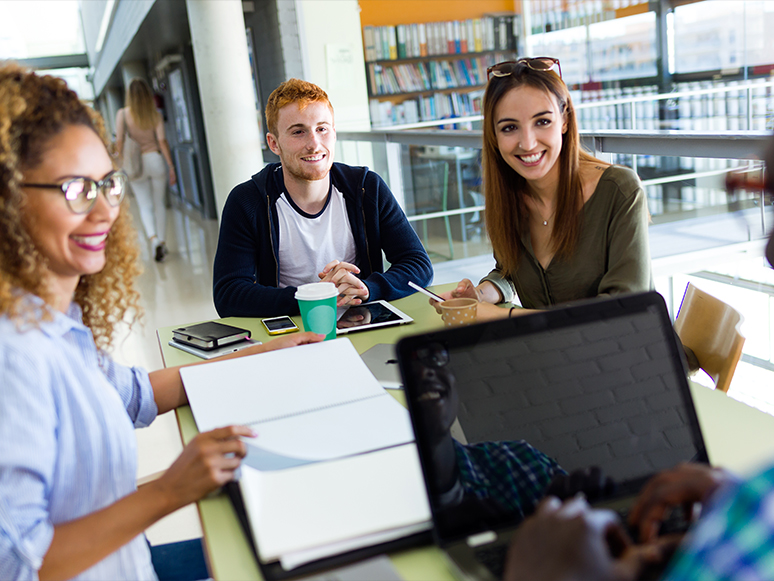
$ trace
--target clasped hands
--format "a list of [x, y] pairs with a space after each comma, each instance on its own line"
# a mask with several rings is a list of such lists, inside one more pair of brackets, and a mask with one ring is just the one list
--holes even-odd
[[337, 305], [339, 307], [350, 305], [358, 305], [368, 300], [370, 293], [368, 288], [356, 275], [360, 273], [360, 269], [355, 265], [345, 262], [335, 260], [328, 263], [318, 275], [321, 282], [333, 282], [336, 286], [338, 292]]

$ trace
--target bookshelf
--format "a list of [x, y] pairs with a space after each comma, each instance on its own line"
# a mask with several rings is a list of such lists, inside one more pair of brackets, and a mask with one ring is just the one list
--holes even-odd
[[486, 81], [486, 68], [492, 64], [515, 57], [519, 42], [520, 16], [511, 12], [498, 12], [467, 19], [391, 25], [364, 25], [363, 34], [372, 126], [383, 127], [400, 124], [460, 117], [479, 114]]

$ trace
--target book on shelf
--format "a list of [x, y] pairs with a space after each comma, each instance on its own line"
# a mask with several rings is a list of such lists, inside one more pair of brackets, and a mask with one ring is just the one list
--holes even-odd
[[479, 18], [395, 25], [376, 26], [366, 25], [363, 30], [365, 55], [367, 61], [408, 59], [451, 54], [461, 54], [499, 50], [515, 50], [518, 43], [520, 15], [509, 12], [497, 12], [486, 14]]
[[407, 55], [406, 52], [406, 36], [405, 25], [399, 25], [395, 27], [396, 32], [397, 44], [397, 59], [405, 59]]
[[423, 94], [396, 104], [390, 101], [381, 101], [372, 98], [369, 103], [372, 123], [374, 127], [382, 127], [427, 121], [459, 117], [465, 117], [481, 114], [484, 89], [477, 89], [473, 91], [443, 93], [437, 92], [429, 95]]
[[517, 30], [520, 26], [520, 16], [511, 12], [494, 12], [485, 14], [485, 17], [489, 18], [493, 21], [494, 42], [494, 50], [516, 50], [517, 48], [519, 34]]
[[394, 60], [398, 59], [397, 42], [397, 36], [395, 27], [388, 27], [388, 49], [389, 59]]
[[369, 25], [363, 26], [364, 53], [366, 62], [377, 60], [377, 55], [374, 43], [375, 42], [374, 27]]
[[433, 60], [422, 62], [368, 63], [367, 67], [371, 96], [381, 96], [426, 91], [481, 87], [486, 84], [486, 68], [492, 63], [515, 58], [512, 52], [495, 52], [488, 55]]

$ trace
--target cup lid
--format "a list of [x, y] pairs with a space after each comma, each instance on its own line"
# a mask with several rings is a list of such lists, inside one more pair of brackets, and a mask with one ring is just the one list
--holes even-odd
[[316, 283], [311, 283], [298, 286], [294, 297], [298, 300], [317, 300], [330, 298], [339, 295], [335, 284], [331, 282], [320, 282]]

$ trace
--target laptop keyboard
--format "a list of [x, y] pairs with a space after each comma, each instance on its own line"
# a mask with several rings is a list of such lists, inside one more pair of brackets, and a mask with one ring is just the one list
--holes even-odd
[[[672, 510], [661, 524], [658, 532], [659, 536], [677, 533], [683, 533], [687, 531], [691, 523], [685, 516], [684, 511], [679, 507]], [[630, 526], [628, 523], [629, 509], [622, 509], [617, 511], [623, 522], [632, 541], [636, 543], [639, 541], [639, 531], [638, 527]]]
[[475, 550], [474, 555], [477, 561], [483, 565], [498, 579], [502, 579], [504, 573], [505, 563], [508, 547], [507, 543], [484, 547]]
[[[509, 546], [506, 542], [505, 544], [493, 545], [479, 548], [474, 551], [474, 555], [477, 561], [487, 568], [496, 578], [502, 579], [504, 572], [507, 553]], [[683, 509], [677, 508], [672, 510], [667, 519], [663, 521], [659, 530], [659, 535], [686, 532], [691, 523], [685, 518]], [[626, 527], [629, 534], [633, 541], [637, 542], [639, 532], [637, 528], [628, 526], [628, 509], [618, 509], [618, 513]], [[652, 579], [658, 578], [647, 575], [643, 578]]]

